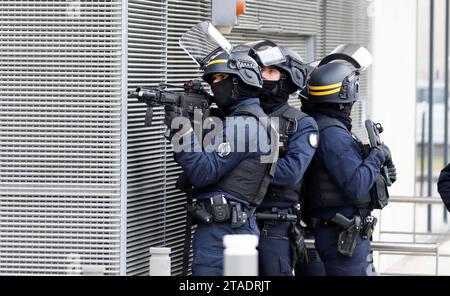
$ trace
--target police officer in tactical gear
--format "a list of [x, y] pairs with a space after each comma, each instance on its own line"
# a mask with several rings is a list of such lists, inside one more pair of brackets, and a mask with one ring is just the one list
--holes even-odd
[[[390, 169], [389, 177], [393, 183], [396, 179], [396, 174], [389, 149], [384, 144], [373, 148], [368, 154], [363, 156], [361, 142], [351, 133], [352, 123], [350, 116], [353, 105], [359, 97], [359, 80], [360, 72], [371, 64], [371, 56], [365, 49], [354, 45], [345, 45], [326, 57], [312, 73], [303, 94], [303, 109], [316, 119], [320, 132], [320, 140], [317, 151], [305, 176], [305, 197], [309, 223], [313, 226], [315, 234], [315, 245], [324, 263], [327, 275], [334, 276], [346, 275], [359, 276], [372, 275], [370, 239], [376, 219], [371, 216], [374, 195], [370, 194], [372, 186], [381, 178], [380, 169], [386, 163]], [[338, 60], [344, 60], [352, 64], [357, 70], [353, 70], [347, 65]]]
[[450, 164], [448, 164], [441, 172], [438, 182], [438, 191], [448, 211], [450, 211]]
[[[262, 67], [263, 87], [260, 93], [261, 105], [265, 113], [271, 117], [278, 119], [278, 129], [281, 144], [280, 157], [277, 163], [275, 175], [262, 204], [257, 211], [258, 224], [261, 232], [259, 244], [259, 262], [260, 276], [293, 276], [294, 263], [306, 255], [306, 248], [299, 222], [301, 208], [300, 203], [300, 189], [304, 173], [314, 154], [318, 144], [318, 128], [313, 118], [288, 104], [289, 96], [304, 87], [307, 75], [307, 69], [299, 55], [289, 48], [277, 45], [268, 41], [262, 41], [252, 46], [256, 49], [256, 59]], [[276, 59], [276, 63], [267, 63], [263, 58], [264, 54], [260, 54], [259, 48], [263, 49], [268, 47], [277, 47], [282, 55], [283, 59]]]
[[[259, 231], [254, 213], [256, 207], [261, 204], [274, 173], [275, 163], [261, 161], [265, 154], [260, 147], [255, 151], [248, 149], [251, 143], [268, 143], [270, 136], [268, 124], [259, 119], [267, 117], [259, 105], [258, 92], [262, 85], [262, 79], [259, 66], [247, 53], [217, 51], [209, 55], [203, 66], [204, 73], [203, 78], [211, 87], [214, 96], [213, 100], [225, 115], [222, 136], [213, 138], [210, 147], [202, 152], [183, 151], [175, 154], [175, 160], [183, 169], [195, 189], [197, 202], [192, 211], [193, 217], [198, 224], [193, 240], [193, 257], [192, 271], [194, 275], [207, 276], [223, 275], [223, 236], [230, 234], [248, 234], [259, 235]], [[183, 138], [189, 137], [190, 141], [182, 141], [181, 145], [185, 145], [193, 151], [201, 150], [199, 140], [191, 130], [183, 134]], [[183, 114], [179, 108], [167, 107], [166, 112], [166, 125], [171, 126], [174, 119]], [[237, 131], [245, 131], [243, 139], [233, 135]], [[245, 151], [238, 151], [238, 145], [245, 147]]]

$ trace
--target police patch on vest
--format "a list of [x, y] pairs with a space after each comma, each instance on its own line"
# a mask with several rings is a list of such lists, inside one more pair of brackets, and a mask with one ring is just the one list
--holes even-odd
[[230, 143], [226, 142], [225, 143], [221, 143], [217, 148], [216, 151], [219, 156], [219, 157], [224, 158], [230, 155], [231, 153], [231, 147]]
[[318, 134], [314, 133], [311, 133], [308, 138], [309, 143], [312, 148], [317, 148], [318, 146]]

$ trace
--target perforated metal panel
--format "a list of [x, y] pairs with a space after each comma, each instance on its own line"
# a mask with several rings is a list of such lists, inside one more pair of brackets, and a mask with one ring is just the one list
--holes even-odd
[[47, 274], [64, 273], [71, 262], [66, 258], [78, 258], [82, 265], [100, 265], [106, 267], [107, 274], [119, 273], [120, 217], [121, 65], [121, 1], [0, 1], [0, 164], [0, 275], [31, 273]]
[[[199, 78], [200, 74], [198, 67], [179, 46], [178, 42], [182, 34], [196, 24], [207, 19], [206, 15], [209, 13], [210, 1], [198, 0], [168, 0], [168, 28], [167, 51], [167, 80], [169, 84], [181, 85], [185, 82], [192, 79]], [[172, 248], [172, 270], [175, 275], [181, 273], [182, 265], [182, 258], [185, 234], [186, 211], [185, 210], [186, 199], [185, 195], [175, 188], [175, 183], [178, 177], [181, 172], [181, 168], [173, 161], [172, 154], [172, 147], [168, 146], [168, 151], [167, 168], [166, 166], [167, 206], [168, 215], [166, 224], [169, 230], [166, 234], [167, 245]]]
[[[128, 146], [127, 239], [127, 275], [148, 275], [149, 246], [165, 246], [166, 219], [167, 215], [166, 188], [166, 140], [164, 136], [165, 127], [162, 122], [162, 113], [160, 107], [155, 108], [153, 122], [151, 127], [144, 127], [144, 121], [146, 106], [135, 99], [128, 99]], [[130, 90], [139, 86], [148, 87], [154, 87], [158, 84], [166, 82], [167, 1], [153, 1], [131, 0], [128, 5], [128, 86]]]
[[269, 33], [283, 33], [281, 34], [291, 33], [303, 35], [309, 35], [317, 33], [318, 29], [317, 24], [320, 13], [318, 0], [292, 0], [288, 1], [266, 0], [258, 1], [259, 9], [259, 19], [261, 31]]

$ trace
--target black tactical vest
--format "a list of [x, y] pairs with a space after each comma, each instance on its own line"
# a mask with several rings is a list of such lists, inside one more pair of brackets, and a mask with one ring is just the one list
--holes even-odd
[[[369, 207], [371, 200], [370, 194], [369, 192], [362, 198], [356, 200], [344, 195], [330, 175], [324, 165], [322, 161], [319, 160], [317, 154], [313, 159], [306, 173], [304, 178], [306, 205], [309, 210], [325, 209], [348, 206], [354, 206], [358, 208], [365, 208]], [[330, 127], [338, 127], [348, 131], [345, 125], [341, 122], [338, 119], [326, 116], [319, 116], [315, 118], [320, 132], [321, 132]], [[353, 134], [353, 137], [360, 147], [361, 142]], [[361, 155], [363, 158], [363, 153], [361, 149]]]
[[[248, 202], [253, 206], [259, 206], [262, 202], [267, 192], [270, 183], [273, 179], [276, 163], [262, 163], [260, 157], [255, 157], [253, 158], [248, 158], [240, 162], [238, 166], [219, 180], [217, 183], [202, 190], [202, 192], [223, 191], [231, 194], [236, 197]], [[268, 116], [261, 109], [254, 106], [242, 106], [233, 113], [233, 116], [251, 116], [257, 119]], [[267, 126], [268, 121], [259, 121], [269, 133], [271, 128]]]
[[[271, 117], [279, 118], [279, 126], [278, 130], [280, 137], [280, 141], [283, 145], [280, 151], [280, 158], [284, 157], [287, 152], [288, 146], [289, 138], [297, 132], [298, 128], [298, 122], [302, 119], [309, 116], [308, 115], [295, 108], [290, 106], [287, 104], [269, 115]], [[300, 191], [302, 184], [302, 179], [294, 186], [284, 186], [270, 185], [266, 195], [266, 200], [272, 201], [277, 200], [285, 200], [294, 202], [298, 202], [300, 198]]]

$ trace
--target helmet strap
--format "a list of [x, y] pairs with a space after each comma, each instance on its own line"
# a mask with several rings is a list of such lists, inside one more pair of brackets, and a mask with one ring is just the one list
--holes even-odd
[[274, 88], [273, 87], [272, 93], [275, 97], [276, 96], [286, 87], [287, 77], [285, 73], [281, 73], [281, 77], [280, 79]]
[[234, 101], [238, 101], [239, 99], [239, 79], [237, 77], [233, 76], [232, 79], [233, 83], [232, 90], [232, 94], [231, 99]]

